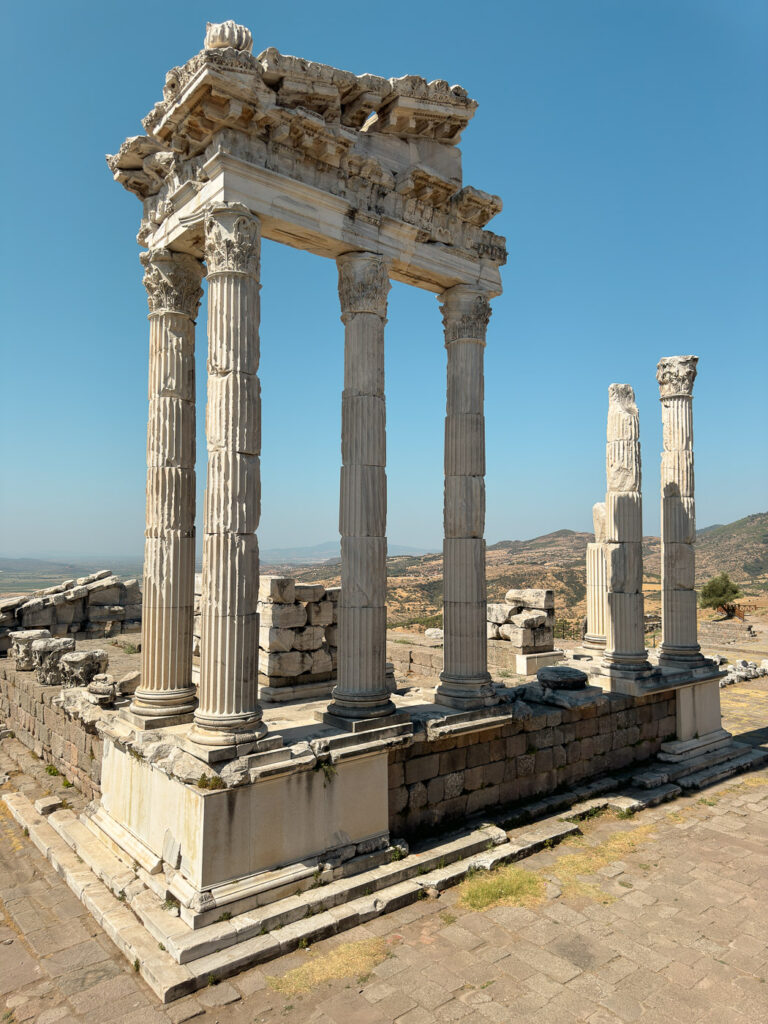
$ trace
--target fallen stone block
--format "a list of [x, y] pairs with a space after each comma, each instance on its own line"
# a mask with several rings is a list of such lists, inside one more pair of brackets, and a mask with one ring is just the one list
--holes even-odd
[[43, 629], [33, 630], [12, 631], [9, 635], [11, 643], [9, 656], [15, 659], [17, 671], [33, 671], [35, 664], [32, 655], [32, 643], [38, 640], [51, 638], [50, 630]]
[[86, 651], [72, 651], [63, 655], [60, 661], [62, 684], [67, 687], [81, 687], [88, 686], [96, 675], [105, 673], [108, 666], [109, 660], [107, 652], [101, 649]]
[[55, 811], [59, 810], [62, 806], [62, 800], [55, 796], [45, 796], [35, 801], [34, 805], [35, 809], [40, 815], [45, 816]]
[[505, 600], [511, 604], [516, 604], [526, 608], [545, 610], [554, 608], [554, 591], [551, 589], [510, 589], [505, 596]]
[[50, 686], [62, 685], [62, 675], [60, 662], [63, 655], [75, 650], [75, 640], [69, 637], [34, 640], [32, 644], [32, 656], [37, 679], [41, 685]]
[[300, 584], [296, 583], [295, 592], [296, 600], [307, 603], [311, 602], [316, 603], [322, 600], [326, 594], [326, 588], [321, 584]]

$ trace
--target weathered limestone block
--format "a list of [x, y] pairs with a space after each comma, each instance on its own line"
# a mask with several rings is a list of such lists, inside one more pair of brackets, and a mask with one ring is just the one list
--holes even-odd
[[325, 646], [311, 653], [312, 657], [311, 670], [312, 674], [329, 673], [332, 671], [332, 657], [329, 649]]
[[513, 625], [525, 629], [534, 629], [547, 623], [548, 614], [544, 611], [540, 611], [528, 610], [511, 616], [508, 621]]
[[274, 576], [260, 576], [258, 597], [261, 602], [270, 601], [285, 604], [293, 604], [297, 599], [295, 583], [293, 579]]
[[50, 626], [53, 623], [55, 615], [55, 609], [50, 599], [38, 598], [29, 601], [20, 608], [21, 625], [25, 630], [30, 628]]
[[32, 651], [32, 646], [35, 641], [51, 638], [50, 631], [45, 629], [32, 630], [12, 631], [9, 635], [11, 643], [9, 650], [9, 656], [15, 660], [17, 671], [31, 671], [36, 667]]
[[333, 624], [325, 627], [325, 638], [328, 644], [332, 647], [338, 647], [338, 624]]
[[492, 621], [487, 621], [487, 639], [501, 639], [500, 628], [500, 624]]
[[334, 587], [330, 588], [326, 588], [325, 597], [329, 600], [335, 605], [339, 602], [341, 594], [341, 587]]
[[500, 638], [508, 640], [516, 647], [528, 647], [533, 645], [533, 631], [530, 629], [524, 629], [509, 623], [505, 623], [499, 627]]
[[294, 588], [295, 592], [295, 599], [305, 603], [317, 603], [326, 597], [326, 588], [321, 584], [303, 584], [297, 583]]
[[260, 626], [265, 626], [288, 629], [301, 628], [307, 624], [307, 609], [300, 603], [290, 604], [263, 603], [259, 605]]
[[292, 650], [287, 652], [268, 652], [261, 650], [259, 654], [258, 670], [266, 676], [296, 676], [312, 669], [313, 657], [311, 653]]
[[312, 626], [328, 626], [332, 624], [333, 618], [333, 607], [332, 602], [325, 600], [315, 603], [309, 603], [306, 607], [307, 623]]
[[514, 611], [514, 606], [504, 603], [487, 603], [487, 622], [500, 625], [506, 623], [510, 617], [510, 613]]
[[32, 642], [32, 654], [37, 680], [42, 685], [53, 686], [63, 684], [63, 677], [60, 665], [60, 661], [63, 655], [74, 650], [76, 641], [70, 637], [64, 638], [39, 639]]
[[71, 651], [63, 655], [60, 660], [61, 683], [67, 687], [79, 687], [88, 686], [96, 675], [105, 673], [108, 666], [109, 660], [107, 652], [101, 649], [86, 651]]
[[88, 611], [88, 620], [91, 622], [108, 622], [121, 621], [126, 617], [125, 608], [121, 605], [90, 605]]
[[[311, 625], [299, 630], [293, 631], [293, 646], [295, 650], [313, 652], [321, 648], [324, 641], [326, 631], [322, 626], [316, 625]], [[333, 629], [334, 627], [328, 625], [327, 629]]]
[[511, 589], [506, 592], [505, 599], [507, 603], [520, 606], [526, 608], [546, 610], [550, 609], [554, 609], [554, 591], [550, 589]]
[[261, 650], [269, 652], [285, 652], [290, 651], [293, 647], [296, 634], [293, 629], [286, 629], [261, 625], [259, 632], [259, 646]]

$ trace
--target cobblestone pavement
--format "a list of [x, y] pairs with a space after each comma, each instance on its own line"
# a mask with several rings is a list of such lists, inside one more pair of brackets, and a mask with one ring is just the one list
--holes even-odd
[[[549, 897], [537, 905], [497, 906], [478, 913], [461, 904], [461, 890], [448, 890], [438, 901], [426, 900], [164, 1007], [116, 950], [0, 804], [0, 993], [6, 1004], [1, 1024], [82, 1024], [163, 1024], [193, 1019], [206, 1024], [428, 1024], [451, 1021], [544, 1024], [651, 1022], [658, 1024], [764, 1024], [768, 1019], [768, 771], [763, 769], [626, 820], [598, 817], [584, 825], [585, 839], [537, 854], [519, 865], [558, 881], [562, 894], [550, 883]], [[724, 725], [754, 745], [768, 745], [768, 685], [757, 682], [723, 690]], [[573, 877], [575, 854], [588, 854], [596, 869], [592, 877]], [[17, 775], [12, 782], [39, 796], [40, 782]], [[9, 758], [0, 752], [0, 773], [10, 767]]]

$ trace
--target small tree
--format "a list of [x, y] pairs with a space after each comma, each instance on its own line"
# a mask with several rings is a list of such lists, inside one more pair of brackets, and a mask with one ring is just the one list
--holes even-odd
[[723, 572], [703, 585], [700, 592], [699, 603], [702, 608], [723, 609], [728, 619], [732, 618], [735, 613], [735, 606], [734, 602], [741, 594], [738, 586], [731, 581], [728, 575]]

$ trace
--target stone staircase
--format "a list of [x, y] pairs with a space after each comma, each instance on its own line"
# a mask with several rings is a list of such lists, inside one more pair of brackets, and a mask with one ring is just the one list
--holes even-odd
[[657, 761], [639, 771], [628, 770], [499, 812], [494, 820], [469, 822], [463, 831], [389, 848], [387, 862], [380, 862], [359, 873], [306, 889], [299, 887], [283, 898], [237, 915], [221, 914], [217, 920], [192, 928], [180, 918], [177, 904], [164, 898], [163, 873], [150, 871], [112, 845], [110, 849], [84, 821], [66, 808], [46, 815], [36, 809], [21, 792], [2, 795], [12, 815], [163, 1002], [169, 1002], [216, 981], [425, 898], [436, 898], [442, 890], [461, 882], [468, 874], [522, 859], [580, 833], [579, 821], [609, 809], [626, 816], [767, 763], [768, 752], [732, 741], [717, 750], [706, 752], [683, 763]]
[[733, 741], [726, 745], [682, 762], [670, 762], [659, 760], [632, 776], [632, 784], [642, 790], [650, 791], [662, 786], [672, 787], [675, 791], [672, 795], [678, 795], [684, 791], [697, 790], [721, 781], [742, 771], [757, 768], [768, 762], [768, 752]]

